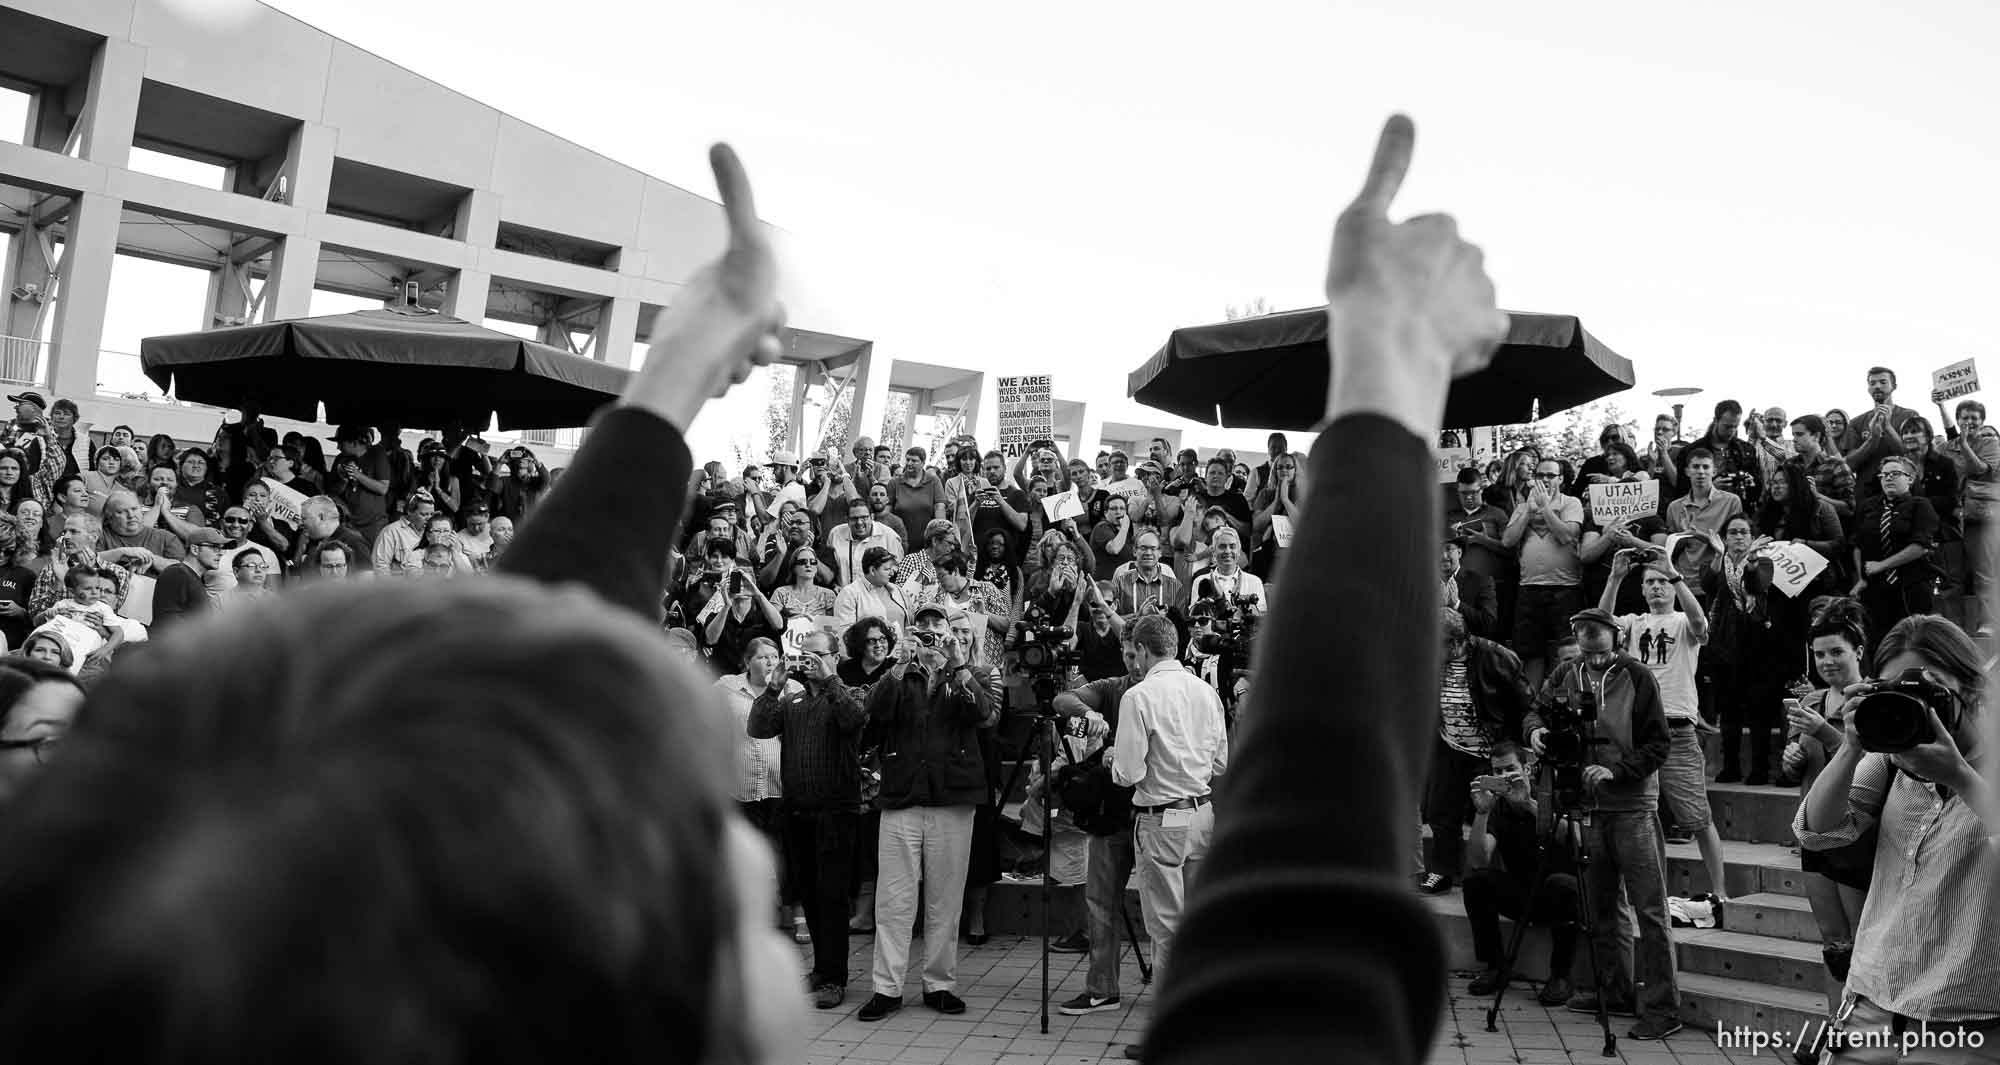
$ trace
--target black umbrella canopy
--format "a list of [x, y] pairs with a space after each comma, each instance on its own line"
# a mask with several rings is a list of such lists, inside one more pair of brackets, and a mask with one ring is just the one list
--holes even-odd
[[[1309, 431], [1322, 419], [1328, 382], [1327, 311], [1322, 307], [1177, 330], [1153, 357], [1128, 376], [1129, 395], [1142, 404], [1202, 423], [1227, 427]], [[1634, 381], [1632, 364], [1591, 336], [1574, 316], [1511, 312], [1509, 333], [1488, 368], [1452, 384], [1444, 425], [1458, 427], [1516, 424], [1528, 421], [1537, 404], [1543, 417], [1631, 388]]]
[[263, 414], [314, 422], [323, 403], [329, 423], [486, 427], [497, 415], [503, 430], [580, 427], [623, 392], [631, 372], [444, 315], [386, 309], [242, 326], [147, 339], [141, 343], [142, 368], [151, 380], [181, 400], [224, 407], [256, 406]]

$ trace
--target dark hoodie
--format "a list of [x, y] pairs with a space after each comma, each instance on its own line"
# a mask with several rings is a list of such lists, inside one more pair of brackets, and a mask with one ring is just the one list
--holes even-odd
[[[1591, 792], [1593, 809], [1609, 812], [1654, 811], [1658, 805], [1658, 771], [1670, 753], [1671, 741], [1656, 679], [1648, 668], [1626, 654], [1615, 654], [1600, 683], [1582, 659], [1561, 668], [1553, 686], [1558, 698], [1566, 698], [1572, 707], [1584, 706], [1583, 693], [1595, 695], [1598, 709], [1594, 735], [1598, 743], [1588, 763], [1610, 767], [1613, 778]], [[1527, 736], [1544, 726], [1540, 707], [1527, 713], [1522, 733]]]

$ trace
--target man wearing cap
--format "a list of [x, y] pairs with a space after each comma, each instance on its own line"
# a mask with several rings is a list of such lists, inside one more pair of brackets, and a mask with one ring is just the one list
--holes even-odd
[[8, 401], [15, 405], [16, 414], [9, 444], [25, 453], [28, 460], [21, 477], [26, 480], [40, 470], [45, 456], [45, 440], [51, 431], [45, 418], [48, 404], [40, 392], [25, 391], [21, 393], [7, 396]]
[[372, 565], [377, 577], [416, 575], [421, 568], [424, 532], [435, 511], [434, 499], [427, 489], [417, 489], [408, 496], [402, 519], [384, 528], [376, 538], [372, 550]]
[[381, 450], [370, 445], [371, 429], [362, 425], [339, 426], [334, 439], [339, 451], [326, 485], [327, 494], [340, 500], [348, 511], [348, 524], [371, 541], [389, 522], [388, 497], [391, 490], [392, 473], [388, 459]]
[[[1629, 1036], [1641, 1040], [1663, 1039], [1681, 1028], [1673, 946], [1667, 914], [1663, 848], [1657, 831], [1658, 773], [1672, 747], [1657, 680], [1646, 666], [1616, 649], [1620, 625], [1605, 608], [1588, 608], [1569, 619], [1583, 656], [1554, 674], [1552, 699], [1576, 712], [1595, 711], [1595, 720], [1582, 723], [1584, 809], [1590, 816], [1581, 826], [1590, 859], [1584, 890], [1590, 906], [1593, 954], [1604, 985], [1570, 998], [1571, 1011], [1595, 1013], [1601, 996], [1608, 1012], [1640, 1017]], [[1551, 746], [1542, 708], [1527, 713], [1523, 728], [1536, 755], [1545, 757]], [[1635, 972], [1625, 959], [1633, 953], [1630, 934], [1619, 934], [1621, 887], [1636, 913], [1640, 929]]]
[[997, 724], [1001, 708], [1000, 681], [991, 670], [968, 663], [968, 649], [951, 634], [954, 609], [934, 602], [918, 608], [908, 631], [913, 660], [890, 669], [871, 689], [866, 701], [868, 721], [863, 748], [879, 744], [882, 759], [872, 996], [858, 1013], [858, 1020], [874, 1022], [900, 1009], [921, 883], [926, 954], [922, 975], [923, 1004], [943, 1014], [963, 1014], [966, 1005], [955, 995], [958, 936], [976, 807], [993, 801], [978, 733]]
[[212, 601], [207, 586], [218, 575], [226, 540], [221, 531], [199, 526], [188, 534], [188, 556], [160, 573], [154, 593], [152, 628], [157, 633], [207, 609]]

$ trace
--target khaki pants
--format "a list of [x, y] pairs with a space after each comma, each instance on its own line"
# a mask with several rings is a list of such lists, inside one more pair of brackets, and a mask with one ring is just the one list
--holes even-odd
[[918, 807], [882, 811], [878, 839], [873, 974], [873, 992], [895, 998], [902, 997], [920, 885], [923, 893], [926, 957], [921, 981], [924, 992], [955, 990], [958, 932], [970, 855], [975, 809], [972, 805], [941, 807]]
[[[1172, 940], [1184, 913], [1188, 890], [1210, 845], [1214, 822], [1213, 803], [1204, 803], [1192, 811], [1175, 810], [1135, 814], [1134, 841], [1143, 917], [1154, 952], [1155, 983], [1162, 981]], [[1163, 823], [1171, 815], [1180, 817], [1192, 815], [1184, 826], [1168, 827]]]

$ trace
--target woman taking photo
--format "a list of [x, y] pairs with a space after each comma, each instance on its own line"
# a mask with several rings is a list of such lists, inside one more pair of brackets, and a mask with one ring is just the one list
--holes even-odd
[[[1893, 754], [1867, 751], [1861, 729], [1867, 687], [1849, 690], [1841, 745], [1818, 776], [1794, 820], [1794, 830], [1806, 850], [1833, 851], [1875, 834], [1871, 886], [1855, 934], [1840, 1027], [1854, 1046], [1864, 1037], [1887, 1049], [1842, 1052], [1835, 1060], [1863, 1062], [2000, 1061], [2000, 908], [1992, 901], [1999, 869], [1992, 840], [2000, 834], [2000, 818], [1989, 783], [1969, 762], [1989, 754], [1979, 749], [1986, 673], [1982, 655], [1963, 631], [1944, 618], [1925, 615], [1902, 619], [1882, 637], [1874, 658], [1876, 682], [1894, 680], [1913, 670], [1933, 687], [1919, 699], [1933, 739]], [[1900, 1058], [1898, 1036], [1907, 1029], [1954, 1035], [1958, 1042], [1949, 1055], [1929, 1047]]]
[[[1827, 601], [1807, 633], [1814, 674], [1825, 687], [1787, 702], [1789, 740], [1783, 754], [1784, 773], [1799, 780], [1801, 801], [1807, 799], [1821, 773], [1844, 742], [1847, 691], [1864, 681], [1861, 655], [1866, 643], [1863, 610], [1851, 598]], [[1827, 975], [1827, 1005], [1829, 1018], [1837, 1014], [1873, 865], [1873, 854], [1857, 854], [1854, 847], [1832, 850], [1801, 849], [1801, 868], [1807, 875], [1807, 894], [1819, 932]]]

